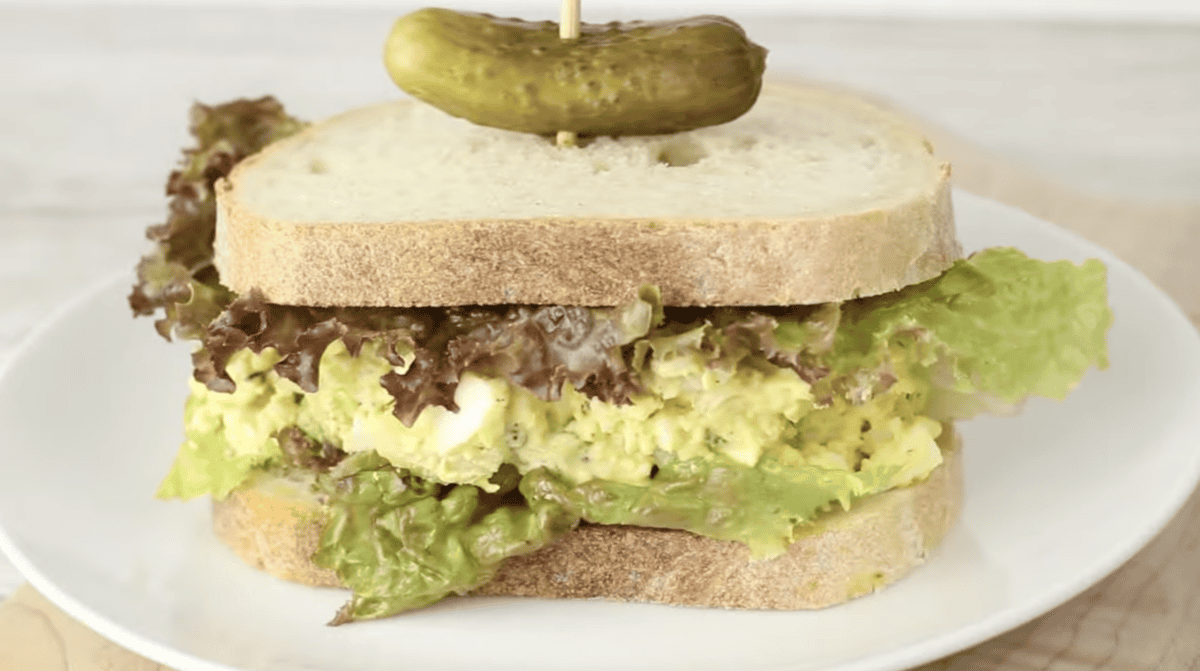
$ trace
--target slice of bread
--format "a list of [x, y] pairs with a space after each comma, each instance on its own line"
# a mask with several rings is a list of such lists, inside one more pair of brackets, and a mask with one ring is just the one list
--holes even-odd
[[[709, 539], [684, 531], [623, 526], [584, 525], [539, 551], [507, 560], [493, 580], [473, 592], [477, 595], [505, 595], [550, 598], [592, 598], [712, 607], [763, 609], [809, 609], [830, 606], [866, 594], [900, 579], [937, 549], [958, 518], [962, 502], [961, 441], [952, 426], [946, 425], [938, 441], [945, 461], [922, 482], [857, 501], [849, 510], [825, 514], [781, 556], [768, 560], [752, 561], [747, 548], [739, 543]], [[341, 586], [336, 574], [311, 564], [325, 519], [322, 506], [304, 487], [304, 482], [262, 477], [213, 505], [215, 534], [243, 560], [279, 578], [315, 586]]]
[[818, 88], [767, 86], [753, 110], [731, 123], [668, 136], [595, 138], [580, 148], [559, 148], [548, 138], [476, 126], [406, 99], [347, 112], [314, 126], [246, 160], [218, 185], [216, 262], [223, 283], [240, 294], [258, 288], [271, 302], [317, 306], [424, 306], [510, 303], [612, 306], [632, 298], [641, 284], [658, 285], [667, 305], [777, 305], [817, 303], [882, 293], [937, 276], [960, 256], [951, 209], [948, 167], [936, 159], [928, 142], [897, 115], [852, 96]]

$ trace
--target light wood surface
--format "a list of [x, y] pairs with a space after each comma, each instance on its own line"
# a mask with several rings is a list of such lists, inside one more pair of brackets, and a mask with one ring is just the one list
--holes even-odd
[[[10, 357], [18, 342], [62, 301], [114, 269], [128, 268], [145, 248], [141, 231], [163, 217], [162, 181], [185, 143], [185, 112], [192, 99], [214, 102], [242, 95], [276, 94], [301, 116], [312, 118], [395, 95], [378, 60], [378, 47], [396, 10], [256, 10], [112, 5], [64, 8], [0, 7], [0, 365]], [[1200, 314], [1200, 26], [847, 21], [787, 17], [744, 21], [752, 35], [771, 49], [771, 72], [818, 78], [876, 94], [909, 111], [928, 128], [940, 152], [954, 163], [957, 185], [1029, 211], [1101, 243], [1137, 267], [1175, 298], [1196, 323]], [[1024, 627], [924, 669], [1088, 671], [1104, 669], [1200, 670], [1200, 499], [1196, 495], [1151, 546], [1093, 589]], [[52, 608], [0, 557], [0, 647], [0, 671], [148, 671], [163, 668], [119, 650]]]

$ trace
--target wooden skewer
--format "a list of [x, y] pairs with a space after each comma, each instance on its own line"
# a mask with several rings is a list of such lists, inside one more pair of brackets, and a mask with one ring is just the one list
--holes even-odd
[[[559, 30], [560, 38], [566, 40], [579, 38], [580, 34], [580, 10], [581, 0], [563, 0], [561, 5]], [[577, 147], [577, 133], [570, 131], [559, 130], [556, 136], [556, 145], [560, 147]]]
[[563, 0], [560, 13], [560, 38], [565, 39], [573, 39], [580, 36], [580, 12], [581, 0]]

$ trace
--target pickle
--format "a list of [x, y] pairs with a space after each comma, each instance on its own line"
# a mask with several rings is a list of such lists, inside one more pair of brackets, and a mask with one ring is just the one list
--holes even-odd
[[749, 41], [739, 25], [725, 17], [701, 16], [674, 21], [582, 24], [579, 38], [561, 40], [555, 21], [533, 22], [428, 7], [409, 14], [396, 21], [384, 48], [385, 63], [392, 78], [402, 90], [450, 114], [486, 126], [542, 134], [570, 131], [582, 135], [651, 135], [672, 133], [731, 121], [751, 108], [759, 95], [767, 50]]

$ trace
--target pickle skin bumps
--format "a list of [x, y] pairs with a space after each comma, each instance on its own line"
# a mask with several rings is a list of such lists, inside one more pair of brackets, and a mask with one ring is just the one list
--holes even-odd
[[567, 131], [587, 136], [661, 135], [725, 123], [747, 112], [757, 100], [765, 68], [766, 50], [752, 42], [734, 21], [719, 16], [701, 16], [673, 21], [583, 24], [578, 39], [561, 40], [556, 22], [531, 22], [429, 7], [409, 14], [396, 21], [384, 47], [384, 61], [396, 85], [416, 98], [475, 124], [544, 135]]

